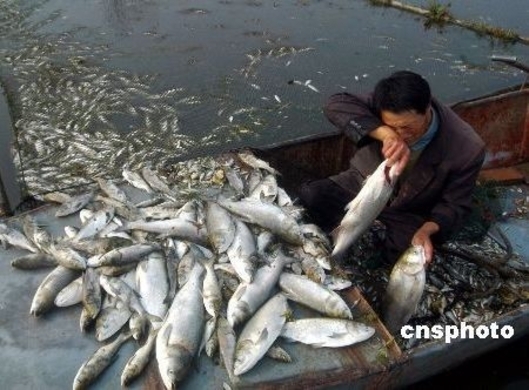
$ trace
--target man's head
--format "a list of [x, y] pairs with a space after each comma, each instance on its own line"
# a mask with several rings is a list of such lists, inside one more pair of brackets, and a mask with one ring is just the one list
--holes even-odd
[[407, 71], [399, 71], [379, 81], [375, 87], [373, 95], [373, 104], [377, 114], [379, 115], [384, 124], [395, 130], [404, 140], [409, 146], [417, 141], [427, 130], [431, 119], [431, 91], [428, 82], [421, 76], [413, 72]]

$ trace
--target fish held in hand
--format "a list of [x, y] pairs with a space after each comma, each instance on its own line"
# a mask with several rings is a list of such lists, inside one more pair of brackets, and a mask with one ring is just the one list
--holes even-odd
[[415, 312], [424, 290], [426, 278], [425, 265], [425, 252], [423, 246], [412, 246], [403, 253], [394, 266], [391, 272], [384, 300], [384, 322], [389, 331], [393, 333], [397, 331], [408, 322], [411, 317]]
[[345, 206], [347, 211], [340, 224], [331, 234], [334, 244], [332, 255], [335, 259], [339, 259], [344, 255], [346, 251], [369, 227], [374, 221], [386, 205], [392, 194], [394, 185], [398, 177], [395, 166], [388, 167], [385, 159], [377, 168], [373, 174], [368, 177], [357, 196]]

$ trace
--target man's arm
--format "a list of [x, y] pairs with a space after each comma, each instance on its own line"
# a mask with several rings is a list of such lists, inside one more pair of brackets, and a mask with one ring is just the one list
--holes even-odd
[[329, 121], [348, 136], [359, 148], [374, 139], [380, 141], [382, 145], [382, 153], [384, 158], [388, 159], [388, 166], [395, 164], [399, 164], [397, 168], [397, 176], [401, 173], [409, 160], [410, 152], [409, 148], [399, 135], [390, 127], [385, 125], [372, 111], [370, 105], [370, 98], [367, 96], [359, 96], [346, 93], [340, 93], [331, 96], [324, 108], [324, 112]]

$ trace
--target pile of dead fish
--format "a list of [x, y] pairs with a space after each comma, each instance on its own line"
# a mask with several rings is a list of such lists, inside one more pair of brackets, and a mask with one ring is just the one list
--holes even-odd
[[[160, 375], [166, 387], [172, 389], [185, 378], [193, 360], [204, 351], [209, 357], [220, 356], [231, 382], [251, 369], [266, 355], [289, 362], [290, 356], [275, 343], [280, 338], [319, 347], [343, 347], [367, 340], [375, 333], [374, 328], [353, 320], [351, 309], [336, 290], [348, 287], [352, 283], [331, 274], [329, 243], [326, 236], [316, 225], [303, 223], [303, 209], [296, 205], [277, 183], [275, 170], [248, 151], [216, 158], [203, 158], [174, 164], [170, 181], [147, 166], [137, 172], [124, 169], [122, 173], [128, 187], [117, 185], [117, 181], [97, 179], [97, 186], [82, 194], [49, 193], [43, 200], [59, 203], [55, 214], [57, 218], [79, 216], [80, 224], [64, 227], [64, 235], [53, 236], [30, 214], [20, 218], [21, 229], [10, 223], [0, 224], [0, 241], [32, 252], [16, 259], [11, 264], [19, 269], [53, 268], [34, 293], [30, 314], [40, 316], [59, 307], [81, 304], [80, 327], [82, 331], [93, 332], [96, 340], [104, 344], [80, 367], [73, 381], [73, 389], [84, 388], [95, 380], [111, 363], [120, 346], [132, 337], [138, 341], [140, 346], [122, 370], [121, 384], [126, 385], [139, 376], [152, 358], [156, 359]], [[308, 309], [310, 316], [295, 315], [297, 304]], [[143, 199], [132, 203], [130, 190]]]

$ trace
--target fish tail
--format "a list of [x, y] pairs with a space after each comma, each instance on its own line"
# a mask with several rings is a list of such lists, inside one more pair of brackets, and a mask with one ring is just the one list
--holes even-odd
[[342, 229], [341, 225], [338, 225], [337, 227], [332, 230], [329, 234], [331, 237], [334, 243], [336, 243], [342, 231]]

